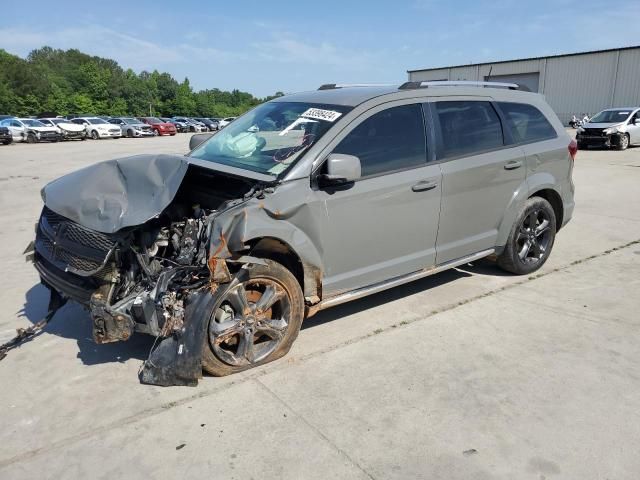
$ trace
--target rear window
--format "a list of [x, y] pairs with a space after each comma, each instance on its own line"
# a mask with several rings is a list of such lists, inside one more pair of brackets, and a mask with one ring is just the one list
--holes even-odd
[[441, 133], [441, 140], [438, 147], [438, 158], [446, 158], [470, 155], [502, 147], [504, 143], [501, 122], [496, 112], [490, 102], [478, 101], [444, 101], [434, 103], [439, 122]]
[[540, 110], [531, 105], [527, 104], [504, 102], [497, 103], [510, 124], [512, 133], [516, 142], [521, 143], [526, 143], [556, 138], [557, 134], [555, 130]]

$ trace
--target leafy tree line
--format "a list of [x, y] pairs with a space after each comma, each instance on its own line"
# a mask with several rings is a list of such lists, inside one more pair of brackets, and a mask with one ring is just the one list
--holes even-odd
[[[273, 97], [259, 99], [248, 93], [237, 90], [223, 91], [215, 88], [194, 92], [187, 77], [180, 83], [168, 73], [142, 71], [138, 75], [132, 69], [124, 70], [114, 60], [88, 55], [75, 49], [64, 51], [46, 46], [32, 51], [25, 60], [0, 49], [0, 113], [21, 116], [38, 115], [43, 112], [52, 112], [60, 115], [93, 113], [98, 115], [171, 116], [177, 115], [207, 117], [223, 117], [239, 115], [254, 106]], [[278, 91], [275, 96], [283, 95]]]

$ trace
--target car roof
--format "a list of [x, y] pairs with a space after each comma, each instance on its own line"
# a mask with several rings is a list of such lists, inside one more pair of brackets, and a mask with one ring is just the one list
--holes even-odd
[[539, 94], [514, 89], [502, 88], [505, 84], [497, 84], [493, 87], [482, 82], [434, 82], [430, 84], [426, 81], [425, 86], [412, 88], [408, 83], [403, 85], [339, 86], [327, 85], [318, 90], [290, 94], [271, 100], [273, 102], [298, 102], [328, 104], [354, 107], [375, 98], [384, 97], [385, 101], [407, 98], [443, 96], [493, 96], [501, 98], [525, 98], [532, 95], [539, 96]]

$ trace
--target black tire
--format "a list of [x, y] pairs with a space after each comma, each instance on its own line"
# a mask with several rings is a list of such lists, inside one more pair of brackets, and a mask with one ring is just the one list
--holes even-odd
[[621, 151], [625, 150], [629, 147], [630, 143], [630, 137], [628, 133], [624, 133], [620, 138], [618, 144], [616, 145], [616, 149]]
[[497, 264], [503, 269], [511, 273], [522, 275], [531, 273], [542, 267], [549, 257], [555, 240], [556, 230], [556, 218], [554, 210], [547, 200], [540, 197], [531, 197], [526, 202], [517, 216], [509, 236], [504, 251], [497, 257]]
[[38, 143], [38, 139], [37, 138], [34, 134], [30, 133], [29, 133], [26, 138], [26, 143], [31, 143], [29, 144]]
[[4, 140], [3, 143], [4, 145], [8, 145], [12, 143], [12, 140]]
[[[242, 371], [276, 360], [288, 353], [299, 332], [304, 316], [304, 298], [299, 284], [294, 275], [286, 268], [275, 261], [265, 260], [266, 265], [251, 264], [243, 273], [244, 277], [238, 286], [224, 292], [209, 311], [204, 313], [208, 317], [202, 357], [203, 369], [210, 374], [216, 376], [224, 376]], [[247, 315], [234, 312], [233, 303], [243, 296], [251, 314]], [[269, 297], [268, 288], [277, 299], [267, 310], [256, 309], [262, 298]], [[241, 350], [247, 351], [250, 347], [252, 354], [241, 355]], [[228, 328], [222, 328], [226, 324], [230, 324]], [[274, 339], [271, 335], [275, 335], [278, 339]], [[244, 295], [238, 295], [242, 290]]]
[[156, 136], [156, 137], [160, 135], [159, 130], [157, 129], [153, 129], [154, 136]]
[[95, 140], [99, 140], [100, 138], [98, 132], [96, 130], [92, 130], [90, 134], [92, 139]]
[[577, 142], [577, 146], [578, 150], [585, 150], [586, 148], [586, 144], [583, 142]]

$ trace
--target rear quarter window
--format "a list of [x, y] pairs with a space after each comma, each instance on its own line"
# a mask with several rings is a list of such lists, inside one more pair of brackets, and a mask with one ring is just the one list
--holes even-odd
[[441, 140], [438, 147], [438, 158], [441, 159], [471, 155], [503, 147], [504, 141], [502, 127], [499, 116], [489, 101], [473, 101], [440, 101], [435, 103], [435, 112], [437, 116], [441, 133]]
[[518, 143], [528, 143], [556, 138], [558, 134], [553, 127], [541, 111], [532, 105], [526, 104], [506, 102], [499, 102], [498, 105], [506, 118], [514, 139]]

